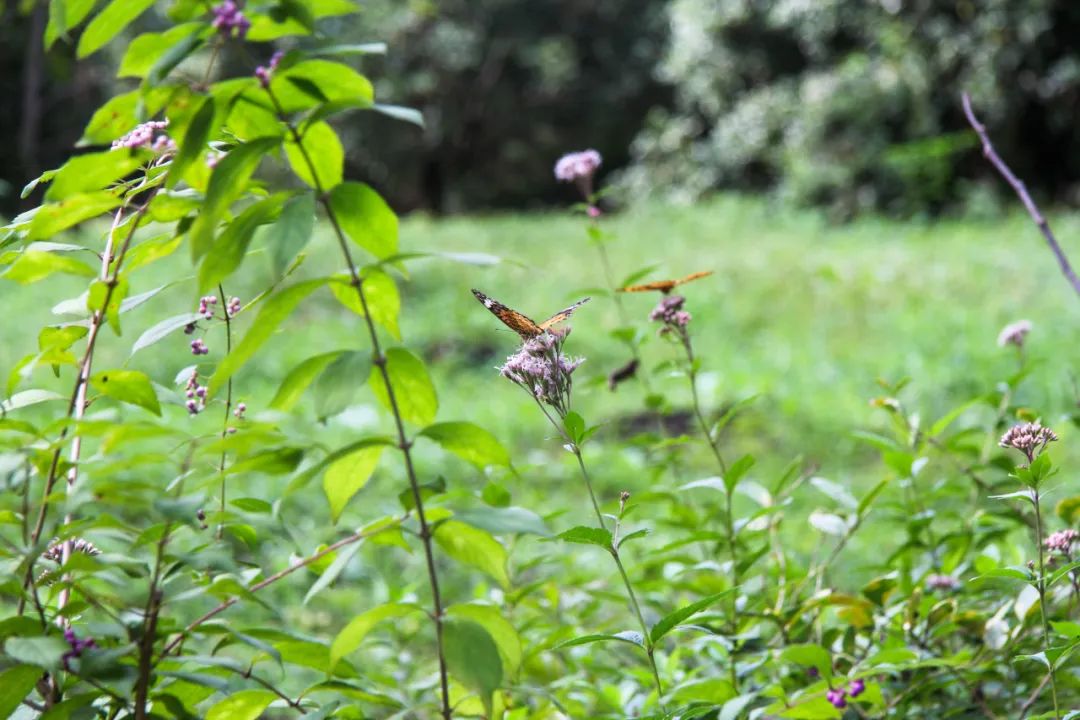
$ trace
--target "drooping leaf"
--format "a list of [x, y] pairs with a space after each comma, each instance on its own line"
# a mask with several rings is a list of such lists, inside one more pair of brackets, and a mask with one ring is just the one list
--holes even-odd
[[29, 240], [47, 239], [68, 228], [112, 210], [121, 204], [121, 198], [115, 193], [108, 191], [99, 191], [73, 195], [58, 202], [47, 203], [39, 208], [31, 221], [27, 236]]
[[203, 99], [187, 127], [182, 141], [177, 152], [171, 162], [165, 184], [168, 189], [172, 187], [183, 177], [185, 169], [194, 163], [202, 161], [207, 151], [207, 143], [211, 135], [216, 111], [215, 99], [210, 96]]
[[505, 674], [514, 675], [520, 667], [523, 656], [523, 647], [521, 639], [512, 625], [495, 606], [473, 603], [453, 605], [445, 611], [449, 618], [462, 618], [483, 626], [497, 646]]
[[277, 221], [263, 232], [262, 236], [269, 247], [275, 275], [280, 276], [296, 256], [309, 242], [315, 223], [315, 196], [311, 193], [302, 193], [289, 200], [282, 209]]
[[290, 136], [285, 145], [286, 156], [293, 170], [302, 181], [313, 188], [321, 188], [324, 192], [332, 189], [342, 182], [344, 169], [344, 150], [340, 140], [331, 126], [324, 122], [318, 122], [306, 127], [301, 138], [301, 144], [296, 144]]
[[301, 398], [303, 394], [325, 368], [346, 351], [334, 351], [314, 356], [307, 359], [292, 369], [282, 381], [275, 395], [270, 404], [271, 408], [287, 412], [291, 410]]
[[401, 603], [388, 603], [376, 607], [359, 615], [349, 622], [337, 635], [331, 645], [330, 652], [330, 667], [334, 666], [343, 658], [359, 648], [364, 638], [380, 623], [389, 619], [404, 617], [413, 613], [422, 612], [419, 608], [413, 605]]
[[209, 251], [203, 259], [199, 269], [199, 287], [202, 294], [211, 290], [240, 266], [256, 230], [259, 226], [274, 222], [281, 208], [282, 194], [275, 194], [254, 203], [243, 210], [237, 217], [233, 219], [214, 241]]
[[[312, 59], [300, 62], [285, 71], [276, 73], [271, 83], [271, 88], [286, 114], [312, 108], [324, 102], [347, 103], [357, 107], [369, 107], [373, 101], [374, 93], [370, 81], [350, 67], [341, 63], [319, 59]], [[313, 96], [310, 90], [301, 90], [300, 86], [315, 87], [321, 97]]]
[[312, 390], [317, 417], [321, 420], [339, 414], [347, 408], [370, 373], [371, 361], [368, 353], [350, 351], [341, 353], [328, 364], [318, 377]]
[[472, 423], [466, 422], [444, 422], [428, 426], [418, 434], [437, 443], [444, 449], [481, 468], [491, 465], [510, 467], [510, 455], [504, 446], [488, 431]]
[[134, 354], [140, 350], [153, 345], [177, 330], [201, 319], [202, 315], [195, 313], [185, 313], [162, 320], [142, 333], [133, 345], [130, 354]]
[[50, 0], [49, 5], [49, 15], [45, 33], [44, 44], [46, 50], [50, 48], [58, 38], [64, 36], [80, 24], [91, 11], [96, 3], [96, 0]]
[[509, 588], [510, 582], [506, 567], [507, 557], [506, 551], [498, 541], [485, 531], [455, 520], [448, 520], [438, 526], [434, 534], [436, 542], [448, 556], [462, 563], [481, 570], [499, 582], [504, 589]]
[[486, 629], [474, 621], [455, 618], [448, 618], [443, 625], [444, 651], [448, 671], [461, 684], [479, 694], [489, 717], [492, 711], [492, 696], [502, 683], [503, 669], [498, 647]]
[[59, 666], [63, 654], [71, 648], [60, 636], [51, 636], [23, 637], [10, 637], [3, 643], [3, 651], [6, 656], [20, 663], [36, 666], [40, 668], [53, 669]]
[[324, 474], [323, 487], [329, 503], [332, 518], [336, 522], [350, 499], [365, 485], [376, 468], [383, 449], [381, 445], [359, 449], [331, 463]]
[[157, 396], [148, 376], [144, 373], [138, 371], [117, 369], [98, 372], [91, 376], [90, 381], [92, 386], [104, 395], [121, 402], [138, 406], [160, 416], [161, 410]]
[[123, 151], [104, 151], [75, 156], [67, 161], [54, 175], [45, 195], [46, 201], [58, 201], [82, 193], [106, 190], [111, 184], [136, 171], [146, 159], [139, 154]]
[[378, 258], [383, 258], [396, 254], [398, 245], [398, 218], [378, 193], [366, 184], [351, 181], [339, 184], [330, 194], [330, 203], [336, 217], [342, 228], [352, 241]]
[[153, 32], [140, 34], [129, 43], [117, 72], [117, 78], [133, 77], [138, 78], [145, 77], [161, 57], [173, 46], [204, 28], [204, 24], [199, 22], [191, 22], [174, 26], [162, 32]]
[[55, 273], [62, 273], [76, 275], [84, 277], [94, 277], [97, 271], [81, 261], [63, 254], [37, 251], [33, 250], [28, 250], [20, 254], [18, 258], [0, 277], [24, 285], [31, 284], [47, 277]]
[[[438, 402], [434, 386], [423, 363], [420, 359], [404, 348], [391, 348], [385, 352], [386, 363], [385, 367], [394, 395], [394, 402], [403, 419], [419, 426], [429, 425], [435, 418], [438, 407]], [[393, 411], [389, 393], [379, 368], [373, 367], [369, 381], [373, 392], [382, 405], [389, 411]]]

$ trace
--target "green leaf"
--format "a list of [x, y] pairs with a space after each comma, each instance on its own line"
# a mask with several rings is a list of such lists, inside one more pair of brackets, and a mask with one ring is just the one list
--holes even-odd
[[606, 529], [588, 526], [577, 526], [561, 533], [556, 537], [564, 541], [579, 544], [591, 544], [601, 547], [610, 552], [612, 548], [612, 537], [611, 532]]
[[27, 238], [31, 240], [46, 239], [84, 221], [98, 216], [119, 206], [122, 201], [118, 195], [108, 190], [74, 195], [58, 202], [48, 203], [39, 208], [30, 223]]
[[384, 258], [396, 253], [398, 246], [398, 217], [377, 192], [366, 184], [351, 181], [342, 183], [333, 189], [330, 195], [330, 205], [343, 230], [353, 242], [379, 258]]
[[399, 603], [388, 603], [376, 607], [356, 617], [341, 630], [332, 642], [329, 655], [331, 668], [336, 665], [339, 661], [359, 648], [364, 638], [380, 623], [389, 619], [404, 617], [413, 613], [422, 611], [414, 605]]
[[42, 668], [51, 669], [58, 667], [62, 657], [70, 648], [64, 640], [57, 636], [39, 636], [37, 637], [12, 637], [7, 639], [3, 647], [4, 654], [17, 662]]
[[0, 414], [5, 414], [11, 411], [43, 402], [59, 400], [67, 400], [61, 395], [52, 391], [40, 389], [30, 389], [12, 395], [9, 399], [0, 403]]
[[208, 384], [208, 394], [212, 395], [224, 385], [226, 381], [246, 363], [271, 336], [277, 328], [293, 311], [300, 302], [317, 288], [325, 284], [325, 279], [315, 279], [295, 284], [281, 291], [266, 301], [248, 332], [234, 349], [221, 362]]
[[335, 554], [334, 559], [326, 569], [322, 571], [317, 580], [305, 595], [303, 604], [307, 605], [311, 599], [332, 583], [336, 579], [362, 547], [363, 542], [356, 541]]
[[89, 153], [73, 157], [57, 170], [45, 195], [47, 201], [58, 201], [80, 193], [100, 191], [137, 170], [145, 160], [140, 154], [123, 150]]
[[211, 135], [216, 111], [215, 102], [213, 96], [207, 96], [202, 101], [187, 127], [182, 141], [177, 152], [171, 161], [165, 184], [165, 188], [171, 188], [179, 181], [187, 167], [196, 162], [203, 161], [208, 148], [208, 141]]
[[174, 69], [198, 48], [202, 45], [203, 40], [200, 34], [196, 32], [182, 37], [157, 58], [145, 77], [145, 86], [152, 88], [162, 83]]
[[309, 54], [313, 56], [320, 57], [350, 56], [376, 54], [381, 55], [385, 55], [387, 51], [387, 44], [382, 42], [375, 42], [371, 43], [341, 44], [321, 47], [310, 50]]
[[86, 277], [93, 277], [97, 274], [95, 270], [81, 261], [66, 255], [55, 253], [27, 250], [20, 254], [18, 258], [0, 277], [25, 285], [34, 283], [55, 273], [63, 273]]
[[450, 618], [443, 623], [443, 645], [447, 668], [451, 675], [461, 684], [480, 695], [488, 716], [492, 714], [492, 696], [502, 683], [503, 675], [503, 668], [497, 645], [485, 628], [476, 622], [454, 618]]
[[86, 57], [105, 45], [145, 11], [154, 4], [154, 0], [112, 0], [88, 25], [80, 38], [77, 48], [77, 57], [81, 59]]
[[366, 353], [350, 351], [342, 353], [331, 362], [319, 376], [313, 389], [314, 402], [317, 416], [320, 420], [337, 415], [346, 409], [355, 397], [358, 390], [369, 373], [371, 366], [370, 356]]
[[395, 446], [395, 441], [388, 437], [373, 437], [364, 439], [351, 443], [332, 452], [313, 465], [306, 468], [289, 483], [286, 493], [290, 493], [305, 486], [311, 479], [322, 473], [324, 469], [337, 460], [361, 448], [370, 447], [377, 445], [386, 446]]
[[133, 345], [129, 354], [133, 355], [140, 350], [155, 344], [177, 330], [201, 319], [202, 315], [195, 313], [183, 313], [163, 320], [143, 332]]
[[279, 137], [264, 137], [234, 147], [215, 167], [211, 177], [202, 209], [189, 231], [193, 259], [198, 260], [211, 249], [217, 224], [233, 202], [245, 193], [247, 184], [263, 156], [281, 144]]
[[749, 470], [755, 463], [755, 458], [748, 454], [741, 457], [737, 460], [729, 467], [727, 472], [723, 477], [725, 486], [728, 493], [733, 493], [739, 481]]
[[256, 720], [261, 717], [264, 710], [277, 698], [276, 694], [268, 690], [256, 689], [249, 689], [231, 693], [228, 697], [209, 708], [206, 715], [206, 720]]
[[305, 360], [290, 371], [283, 380], [270, 404], [271, 408], [285, 412], [289, 412], [301, 398], [306, 390], [321, 372], [345, 351], [335, 351], [311, 357]]
[[575, 638], [558, 644], [554, 647], [558, 649], [595, 643], [613, 641], [626, 643], [642, 649], [645, 647], [643, 637], [641, 633], [636, 631], [623, 631], [623, 632], [611, 634], [591, 634]]
[[303, 449], [296, 447], [284, 446], [261, 451], [240, 460], [227, 468], [226, 474], [235, 474], [257, 472], [273, 475], [285, 474], [294, 471], [303, 458], [304, 453]]
[[162, 56], [174, 45], [201, 30], [205, 25], [200, 22], [192, 22], [178, 25], [162, 32], [142, 33], [130, 42], [121, 62], [117, 77], [122, 78], [130, 77], [141, 78], [145, 77]]
[[156, 394], [148, 376], [144, 373], [137, 371], [117, 369], [99, 372], [91, 376], [90, 381], [92, 386], [104, 395], [118, 401], [138, 406], [148, 410], [156, 415], [161, 415], [161, 408]]
[[509, 675], [516, 674], [522, 662], [523, 650], [521, 639], [511, 623], [507, 621], [496, 606], [471, 603], [451, 606], [446, 612], [447, 617], [468, 620], [477, 624], [485, 629], [497, 646], [503, 669]]
[[199, 283], [200, 293], [208, 293], [240, 266], [256, 230], [259, 226], [274, 222], [281, 208], [282, 194], [275, 194], [254, 203], [246, 208], [225, 227], [203, 259], [199, 269]]
[[534, 512], [525, 508], [517, 507], [490, 507], [482, 509], [468, 510], [454, 513], [456, 519], [495, 534], [520, 533], [528, 533], [546, 537], [552, 534], [541, 517]]
[[[434, 386], [422, 361], [407, 350], [400, 348], [391, 348], [386, 353], [385, 367], [395, 399], [398, 411], [403, 419], [416, 425], [423, 426], [429, 425], [435, 418], [439, 406]], [[369, 381], [373, 392], [382, 405], [388, 410], [392, 411], [388, 390], [378, 367], [373, 367]]]
[[[389, 275], [377, 269], [367, 269], [362, 274], [362, 287], [371, 319], [389, 331], [395, 338], [400, 339], [400, 330], [398, 324], [401, 303], [397, 285]], [[359, 296], [348, 275], [338, 275], [330, 285], [331, 292], [340, 303], [361, 317], [365, 316], [364, 307], [360, 300]]]
[[425, 437], [437, 443], [444, 449], [481, 468], [491, 465], [510, 467], [510, 454], [490, 432], [470, 422], [445, 422], [431, 425], [420, 432], [419, 436]]
[[586, 424], [582, 416], [578, 412], [570, 411], [564, 419], [564, 427], [569, 437], [576, 445], [580, 445], [586, 432]]
[[45, 33], [45, 50], [49, 49], [58, 38], [65, 35], [79, 24], [91, 12], [97, 0], [49, 0], [49, 17]]
[[311, 187], [325, 191], [331, 190], [342, 182], [344, 169], [344, 149], [336, 133], [330, 125], [324, 122], [319, 122], [308, 126], [304, 129], [301, 139], [302, 147], [289, 138], [285, 145], [286, 156], [293, 170], [300, 179]]
[[798, 644], [789, 646], [780, 653], [780, 660], [816, 668], [822, 677], [827, 679], [832, 677], [832, 664], [831, 657], [828, 651], [820, 645], [812, 644]]
[[0, 717], [13, 717], [15, 712], [22, 702], [34, 689], [38, 680], [43, 676], [40, 668], [30, 665], [16, 665], [0, 673]]
[[448, 556], [462, 563], [478, 569], [491, 576], [506, 590], [511, 583], [506, 568], [507, 554], [502, 545], [491, 535], [485, 531], [455, 520], [448, 520], [438, 526], [434, 534], [435, 541]]
[[[324, 102], [347, 103], [356, 107], [368, 107], [373, 103], [374, 92], [370, 81], [347, 65], [327, 60], [314, 59], [301, 62], [284, 71], [276, 73], [271, 82], [271, 88], [285, 112], [290, 113], [312, 108]], [[300, 84], [315, 87], [325, 100], [312, 96], [311, 92], [299, 89]]]
[[667, 615], [657, 622], [650, 630], [650, 639], [653, 645], [670, 632], [677, 626], [690, 617], [706, 609], [723, 598], [733, 593], [735, 589], [730, 589], [709, 596], [681, 608]]
[[329, 503], [333, 522], [337, 521], [348, 502], [358, 491], [364, 487], [377, 466], [384, 447], [380, 445], [359, 449], [331, 463], [324, 474], [323, 487]]
[[286, 203], [277, 221], [262, 233], [270, 250], [275, 276], [281, 276], [295, 257], [309, 242], [315, 223], [315, 196], [311, 193], [304, 193], [296, 196]]
[[108, 143], [120, 137], [133, 128], [138, 123], [137, 116], [137, 110], [142, 98], [138, 90], [114, 96], [94, 112], [79, 142], [80, 145]]
[[422, 129], [425, 127], [423, 115], [419, 110], [413, 108], [402, 106], [376, 103], [372, 105], [371, 109], [379, 113], [395, 119], [413, 124]]

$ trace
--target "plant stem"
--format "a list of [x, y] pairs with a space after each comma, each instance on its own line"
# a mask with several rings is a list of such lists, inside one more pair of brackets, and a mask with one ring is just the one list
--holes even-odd
[[[408, 516], [395, 519], [395, 521], [371, 530], [359, 531], [334, 543], [272, 575], [246, 588], [245, 595], [257, 592], [299, 570], [349, 545], [401, 525]], [[164, 647], [156, 662], [160, 662], [179, 646], [187, 636], [201, 625], [225, 611], [240, 601], [242, 596], [233, 596], [187, 625], [182, 632]]]
[[[219, 466], [220, 482], [220, 516], [216, 536], [219, 541], [223, 536], [226, 507], [226, 477], [225, 473], [226, 453], [224, 442], [228, 434], [229, 424], [229, 417], [232, 408], [233, 392], [233, 382], [231, 374], [227, 382], [226, 398], [221, 435], [221, 439], [223, 444]], [[226, 328], [226, 342], [227, 354], [232, 352], [232, 336], [231, 319], [228, 308], [228, 301], [222, 286], [219, 282], [218, 290]]]
[[1043, 547], [1043, 534], [1039, 492], [1037, 488], [1032, 488], [1036, 525], [1036, 542], [1038, 557], [1039, 576], [1037, 585], [1040, 601], [1040, 610], [1043, 628], [1044, 642], [1044, 653], [1047, 654], [1051, 691], [1054, 709], [1055, 717], [1060, 719], [1060, 713], [1057, 695], [1056, 678], [1052, 660], [1048, 656], [1050, 648], [1050, 627], [1046, 607], [1046, 594], [1044, 554]]
[[[642, 631], [642, 638], [658, 695], [658, 701], [663, 709], [663, 688], [654, 656], [655, 647], [651, 639], [649, 629], [645, 620], [628, 575], [622, 563], [617, 545], [613, 541], [608, 549], [618, 569], [634, 612]], [[570, 441], [567, 433], [556, 425], [567, 439], [572, 451], [576, 458], [591, 499], [601, 529], [607, 529], [593, 490], [590, 476], [584, 463], [580, 449], [577, 444]]]
[[372, 348], [373, 362], [380, 374], [395, 423], [399, 449], [402, 454], [417, 515], [431, 589], [441, 692], [441, 713], [444, 720], [450, 720], [452, 713], [449, 695], [448, 675], [443, 644], [443, 607], [432, 546], [433, 534], [426, 518], [420, 486], [411, 455], [412, 442], [408, 439], [394, 389], [387, 368], [387, 359], [382, 351], [363, 287], [363, 281], [355, 266], [345, 233], [341, 227], [328, 195], [320, 180], [315, 166], [296, 127], [288, 118], [273, 92], [267, 85], [266, 90], [279, 118], [286, 126], [309, 171], [319, 202], [323, 207], [332, 226], [363, 312]]

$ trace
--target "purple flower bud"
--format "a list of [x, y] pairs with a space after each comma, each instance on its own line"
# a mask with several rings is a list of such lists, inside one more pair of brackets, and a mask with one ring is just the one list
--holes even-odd
[[600, 208], [594, 205], [589, 205], [586, 212], [589, 217], [593, 219], [599, 218], [602, 214]]
[[832, 689], [826, 692], [826, 698], [830, 704], [839, 709], [843, 709], [847, 706], [847, 702], [845, 698], [846, 692], [844, 689]]
[[250, 22], [245, 16], [233, 0], [226, 0], [213, 8], [214, 19], [211, 25], [223, 35], [243, 39], [250, 27]]
[[865, 690], [865, 682], [861, 679], [856, 679], [849, 684], [848, 691], [850, 697], [855, 698], [862, 694]]
[[197, 328], [196, 322], [192, 322], [184, 327], [184, 332], [186, 335], [190, 335], [194, 333]]
[[209, 353], [209, 349], [201, 338], [192, 341], [190, 345], [192, 354], [197, 355], [205, 355]]

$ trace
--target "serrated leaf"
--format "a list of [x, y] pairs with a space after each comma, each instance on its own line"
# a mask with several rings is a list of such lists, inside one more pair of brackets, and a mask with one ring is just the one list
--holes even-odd
[[582, 544], [589, 544], [601, 547], [610, 552], [612, 547], [612, 536], [610, 531], [596, 527], [584, 526], [577, 526], [561, 533], [557, 537], [567, 542]]
[[723, 598], [732, 594], [735, 589], [730, 589], [709, 596], [677, 610], [665, 616], [650, 629], [650, 639], [653, 644], [657, 642], [685, 620], [701, 611], [706, 609]]

